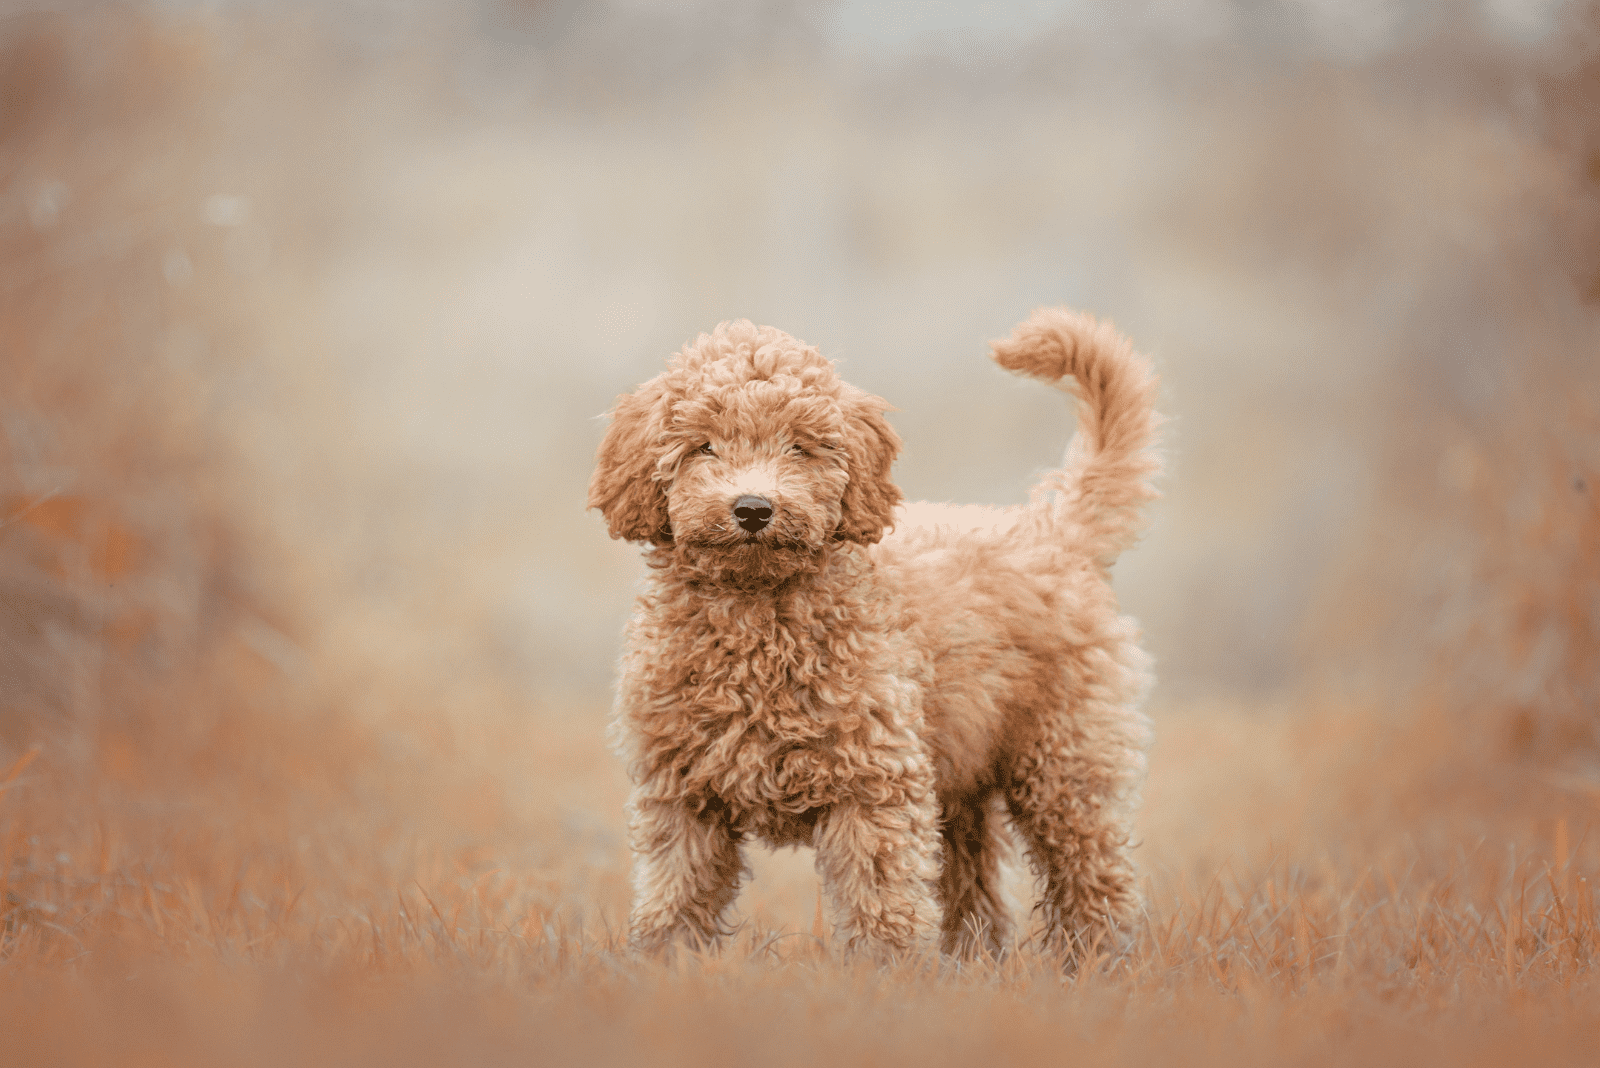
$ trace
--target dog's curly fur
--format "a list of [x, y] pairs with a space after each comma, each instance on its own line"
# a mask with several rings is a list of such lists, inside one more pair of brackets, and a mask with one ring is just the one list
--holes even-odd
[[[1004, 951], [1012, 936], [997, 869], [1010, 816], [1039, 878], [1045, 944], [1070, 955], [1129, 926], [1139, 906], [1127, 841], [1149, 733], [1137, 705], [1150, 680], [1134, 622], [1118, 614], [1108, 568], [1138, 534], [1140, 507], [1153, 496], [1156, 381], [1149, 366], [1111, 326], [1061, 309], [1041, 309], [992, 350], [1001, 367], [1067, 388], [1082, 400], [1079, 428], [1061, 469], [1045, 474], [1027, 506], [1005, 509], [902, 504], [889, 472], [901, 442], [884, 418], [887, 403], [842, 381], [819, 351], [774, 328], [729, 321], [685, 346], [664, 373], [619, 400], [599, 451], [589, 496], [616, 538], [647, 543], [651, 574], [628, 629], [614, 724], [634, 785], [628, 811], [635, 862], [632, 943], [649, 951], [681, 938], [701, 946], [728, 932], [726, 915], [746, 871], [740, 843], [812, 844], [839, 931], [853, 948], [891, 957], [938, 944], [945, 952]], [[732, 515], [736, 500], [753, 494], [771, 502], [771, 525], [751, 534]]]

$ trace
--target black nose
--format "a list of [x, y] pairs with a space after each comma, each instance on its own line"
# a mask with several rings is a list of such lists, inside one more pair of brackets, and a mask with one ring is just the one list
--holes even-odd
[[773, 513], [773, 509], [770, 502], [763, 498], [751, 495], [747, 495], [738, 499], [734, 506], [733, 513], [741, 528], [752, 534], [758, 533], [770, 523]]

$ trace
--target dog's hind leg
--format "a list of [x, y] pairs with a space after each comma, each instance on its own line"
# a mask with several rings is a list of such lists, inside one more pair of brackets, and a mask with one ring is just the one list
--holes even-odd
[[1147, 722], [1139, 712], [1101, 696], [1089, 696], [1075, 707], [1052, 710], [1014, 764], [1006, 791], [1007, 805], [1039, 881], [1041, 896], [1035, 910], [1043, 916], [1045, 947], [1080, 960], [1096, 943], [1110, 950], [1127, 934], [1139, 911], [1139, 900], [1129, 848], [1130, 827], [1138, 784], [1143, 775]]
[[723, 820], [695, 813], [682, 805], [636, 798], [629, 803], [630, 837], [635, 859], [633, 877], [635, 896], [630, 918], [630, 939], [634, 948], [649, 952], [663, 948], [680, 935], [697, 948], [711, 945], [730, 932], [724, 917], [747, 871], [737, 837]]
[[939, 890], [944, 914], [941, 935], [941, 949], [947, 954], [966, 957], [976, 955], [980, 948], [996, 959], [1007, 949], [1011, 936], [1011, 914], [1002, 891], [999, 860], [1006, 846], [1001, 818], [994, 810], [991, 797], [945, 798], [943, 814], [943, 861]]

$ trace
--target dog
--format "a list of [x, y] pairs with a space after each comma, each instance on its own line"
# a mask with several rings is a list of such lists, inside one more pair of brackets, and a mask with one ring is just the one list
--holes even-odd
[[1064, 309], [1041, 309], [991, 348], [1001, 367], [1062, 388], [1080, 400], [1079, 425], [1061, 467], [1042, 476], [1027, 505], [1001, 509], [904, 503], [889, 471], [902, 443], [885, 418], [888, 403], [844, 382], [818, 350], [772, 327], [728, 321], [684, 346], [664, 372], [618, 400], [599, 448], [588, 499], [615, 538], [644, 544], [650, 572], [625, 635], [612, 731], [634, 784], [627, 809], [634, 862], [630, 945], [650, 953], [680, 941], [704, 949], [731, 932], [728, 914], [746, 870], [742, 842], [813, 846], [837, 933], [850, 950], [889, 960], [935, 949], [958, 955], [1006, 953], [1015, 939], [999, 873], [1010, 821], [1037, 875], [1041, 945], [1071, 958], [1126, 936], [1140, 909], [1129, 840], [1150, 730], [1139, 706], [1152, 680], [1135, 622], [1121, 615], [1108, 577], [1113, 561], [1136, 540], [1158, 467], [1153, 369], [1111, 325]]

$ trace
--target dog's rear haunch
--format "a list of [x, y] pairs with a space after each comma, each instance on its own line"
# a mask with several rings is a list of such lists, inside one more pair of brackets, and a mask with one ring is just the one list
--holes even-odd
[[588, 502], [603, 512], [613, 537], [647, 543], [651, 572], [627, 631], [613, 726], [634, 786], [628, 812], [634, 861], [633, 945], [651, 951], [678, 939], [703, 947], [729, 932], [727, 915], [746, 871], [743, 841], [813, 845], [837, 930], [851, 948], [890, 958], [936, 946], [949, 953], [1004, 952], [1014, 938], [998, 872], [1009, 824], [1021, 837], [1038, 878], [1044, 947], [1071, 957], [1118, 940], [1138, 912], [1129, 838], [1149, 729], [1138, 705], [1151, 680], [1134, 621], [1118, 614], [1108, 568], [1139, 534], [1141, 506], [1153, 497], [1156, 381], [1148, 364], [1112, 326], [1062, 309], [1043, 309], [992, 349], [1000, 366], [1062, 387], [1080, 398], [1079, 427], [1060, 468], [1043, 476], [1028, 505], [1004, 509], [904, 503], [889, 474], [901, 441], [883, 417], [889, 404], [842, 381], [819, 351], [773, 328], [729, 321], [684, 347], [665, 372], [619, 400], [598, 454]]

